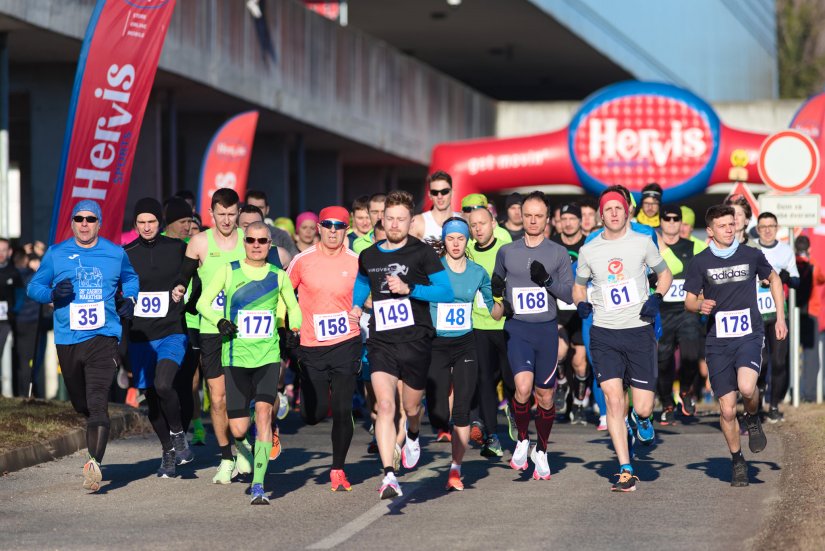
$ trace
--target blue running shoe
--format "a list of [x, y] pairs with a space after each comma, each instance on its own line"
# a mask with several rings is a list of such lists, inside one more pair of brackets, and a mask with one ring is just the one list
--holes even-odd
[[649, 418], [640, 419], [634, 409], [632, 413], [634, 422], [636, 426], [636, 438], [642, 443], [648, 445], [653, 442], [655, 435], [653, 424]]
[[627, 435], [628, 441], [628, 451], [630, 460], [634, 459], [634, 447], [636, 439], [634, 432], [627, 418], [625, 420], [628, 436]]
[[250, 493], [251, 495], [250, 504], [255, 505], [267, 505], [270, 503], [268, 498], [265, 494], [262, 484], [258, 483], [252, 485]]

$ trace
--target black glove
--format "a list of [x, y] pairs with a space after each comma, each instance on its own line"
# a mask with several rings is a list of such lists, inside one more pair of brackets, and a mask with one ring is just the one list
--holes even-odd
[[766, 289], [770, 287], [770, 284], [768, 280], [763, 280], [759, 282], [761, 288]]
[[298, 349], [300, 342], [300, 338], [299, 333], [295, 331], [288, 330], [285, 331], [283, 336], [284, 342], [285, 347], [290, 350]]
[[658, 279], [658, 275], [655, 271], [651, 271], [647, 276], [649, 286], [651, 289], [655, 289], [657, 285]]
[[503, 299], [502, 303], [503, 309], [503, 315], [505, 319], [510, 319], [515, 315], [514, 310], [512, 306], [509, 301]]
[[74, 292], [73, 284], [71, 279], [67, 278], [56, 284], [51, 293], [52, 301], [55, 302], [61, 302], [73, 296]]
[[581, 319], [586, 319], [590, 317], [593, 311], [593, 306], [590, 302], [583, 301], [577, 304], [577, 313]]
[[660, 293], [655, 293], [650, 295], [640, 311], [640, 316], [642, 317], [655, 318], [659, 312], [660, 308], [663, 298]]
[[503, 278], [497, 274], [493, 274], [491, 281], [491, 290], [493, 298], [502, 298], [505, 292], [506, 286], [505, 282]]
[[131, 298], [125, 297], [119, 300], [116, 299], [116, 308], [118, 315], [122, 318], [131, 320], [134, 316], [135, 301]]
[[551, 276], [547, 272], [544, 266], [541, 262], [535, 260], [530, 263], [530, 273], [531, 281], [537, 285], [546, 288], [552, 285], [553, 281]]
[[227, 319], [222, 319], [218, 321], [217, 326], [219, 333], [223, 336], [230, 337], [234, 337], [238, 330], [237, 326]]
[[788, 271], [783, 269], [778, 274], [782, 283], [785, 285], [789, 285], [791, 280], [791, 277]]

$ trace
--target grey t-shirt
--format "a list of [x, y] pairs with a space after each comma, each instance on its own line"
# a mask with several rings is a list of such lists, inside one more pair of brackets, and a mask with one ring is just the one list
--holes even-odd
[[[528, 247], [523, 239], [501, 246], [497, 254], [494, 272], [506, 281], [506, 297], [516, 311], [513, 319], [529, 322], [545, 322], [555, 320], [557, 316], [556, 298], [568, 303], [572, 303], [572, 287], [573, 281], [567, 249], [545, 238], [537, 247]], [[537, 285], [530, 280], [530, 265], [534, 260], [542, 263], [553, 281], [548, 290], [552, 296], [548, 297], [544, 288]]]
[[292, 257], [296, 256], [299, 252], [295, 243], [289, 233], [284, 230], [274, 226], [270, 226], [273, 246], [278, 246], [284, 248], [290, 255]]
[[593, 283], [588, 300], [594, 305], [594, 326], [612, 329], [621, 329], [645, 326], [651, 322], [641, 318], [639, 313], [649, 294], [649, 286], [647, 276], [647, 267], [659, 273], [663, 272], [667, 266], [650, 236], [628, 229], [623, 237], [609, 241], [601, 234], [580, 248], [575, 283], [586, 286], [591, 279]]

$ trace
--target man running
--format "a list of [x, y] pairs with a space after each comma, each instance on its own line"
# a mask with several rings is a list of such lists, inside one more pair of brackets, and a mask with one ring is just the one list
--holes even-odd
[[425, 212], [414, 217], [410, 228], [409, 234], [423, 241], [432, 243], [441, 239], [441, 231], [443, 223], [451, 217], [460, 217], [462, 213], [453, 211], [451, 206], [453, 194], [452, 187], [452, 177], [444, 171], [436, 171], [428, 177], [427, 181], [429, 193], [432, 201], [432, 208]]
[[[243, 241], [245, 256], [244, 260], [230, 262], [217, 269], [205, 287], [197, 305], [204, 321], [218, 328], [222, 342], [221, 357], [226, 385], [226, 410], [238, 452], [238, 472], [249, 471], [254, 457], [253, 481], [250, 489], [251, 505], [269, 504], [263, 485], [273, 444], [272, 413], [276, 398], [280, 365], [279, 339], [276, 329], [279, 305], [285, 304], [292, 332], [298, 331], [301, 327], [302, 315], [286, 273], [265, 260], [272, 244], [270, 229], [262, 222], [253, 222], [247, 228]], [[256, 433], [254, 451], [246, 439], [250, 421], [249, 407], [254, 399]], [[214, 302], [222, 292], [225, 297], [225, 307], [220, 311], [213, 308]]]
[[[102, 223], [101, 209], [95, 201], [82, 200], [73, 207], [71, 227], [74, 236], [48, 249], [27, 288], [28, 297], [42, 304], [54, 303], [54, 335], [61, 371], [74, 409], [86, 417], [86, 437], [88, 459], [83, 468], [83, 488], [94, 492], [99, 489], [102, 478], [101, 467], [109, 436], [108, 394], [119, 365], [118, 342], [122, 334], [121, 317], [131, 319], [139, 289], [139, 280], [124, 250], [119, 246], [97, 235]], [[120, 285], [124, 298], [118, 307], [115, 303], [115, 296]]]
[[537, 405], [536, 429], [538, 440], [531, 457], [535, 467], [532, 477], [537, 480], [550, 480], [551, 472], [547, 457], [547, 445], [555, 418], [554, 393], [558, 364], [558, 335], [556, 298], [571, 304], [573, 281], [569, 258], [564, 248], [544, 237], [550, 211], [545, 194], [535, 191], [526, 196], [522, 205], [522, 212], [525, 234], [522, 239], [506, 245], [498, 251], [492, 280], [492, 293], [495, 298], [505, 297], [504, 311], [507, 318], [504, 328], [508, 336], [507, 348], [510, 367], [514, 375], [515, 387], [512, 409], [518, 432], [518, 441], [510, 463], [512, 469], [523, 470], [527, 468], [530, 443], [528, 432], [530, 417], [530, 400], [535, 390]]
[[395, 423], [397, 383], [402, 382], [401, 400], [408, 419], [407, 437], [401, 453], [402, 463], [408, 470], [416, 466], [420, 456], [419, 436], [421, 403], [426, 383], [434, 330], [430, 317], [428, 302], [452, 302], [454, 298], [448, 277], [435, 251], [429, 246], [409, 234], [414, 208], [413, 197], [405, 191], [393, 191], [387, 196], [383, 223], [388, 239], [363, 251], [359, 259], [359, 272], [354, 288], [350, 324], [357, 324], [362, 313], [362, 306], [371, 292], [373, 303], [373, 314], [369, 323], [370, 336], [367, 345], [371, 371], [371, 379], [377, 402], [375, 433], [385, 476], [379, 489], [381, 500], [403, 495], [392, 464], [397, 433]]
[[332, 468], [330, 476], [333, 491], [352, 489], [344, 471], [345, 459], [353, 437], [352, 400], [361, 361], [361, 337], [358, 323], [350, 323], [348, 315], [352, 305], [354, 283], [358, 273], [358, 255], [348, 248], [346, 235], [349, 217], [347, 210], [339, 205], [321, 209], [318, 226], [320, 239], [317, 244], [296, 256], [290, 265], [287, 273], [297, 293], [302, 316], [306, 321], [301, 330], [298, 354], [301, 380], [301, 414], [308, 425], [315, 425], [326, 418], [328, 411], [332, 410]]
[[134, 386], [145, 391], [149, 419], [162, 445], [161, 465], [157, 473], [162, 478], [175, 477], [177, 464], [190, 463], [195, 458], [188, 446], [181, 418], [181, 406], [174, 382], [186, 352], [187, 338], [183, 324], [183, 297], [178, 289], [171, 291], [178, 277], [185, 254], [186, 244], [180, 240], [161, 235], [162, 206], [154, 198], [143, 198], [137, 201], [134, 210], [134, 225], [139, 237], [123, 247], [140, 280], [140, 288], [134, 313], [134, 320], [128, 326], [129, 345], [128, 350]]
[[[596, 310], [590, 335], [590, 348], [594, 372], [606, 399], [608, 430], [620, 464], [619, 478], [611, 490], [626, 492], [635, 490], [638, 478], [634, 476], [630, 458], [625, 417], [627, 413], [626, 387], [631, 387], [635, 421], [639, 436], [644, 441], [653, 441], [653, 429], [649, 419], [652, 413], [656, 383], [656, 340], [652, 323], [659, 310], [663, 295], [670, 287], [672, 276], [657, 247], [649, 237], [628, 228], [629, 207], [625, 195], [618, 191], [603, 192], [600, 201], [600, 214], [604, 224], [604, 231], [580, 248], [573, 294], [580, 317], [587, 318]], [[654, 270], [658, 276], [656, 292], [649, 296], [647, 268]], [[587, 296], [587, 283], [593, 283], [591, 304]]]
[[[705, 349], [711, 386], [720, 406], [720, 424], [732, 458], [732, 487], [748, 486], [748, 465], [741, 452], [739, 425], [736, 413], [737, 405], [737, 391], [741, 394], [745, 410], [744, 419], [749, 436], [749, 447], [752, 453], [758, 453], [765, 448], [767, 441], [758, 415], [759, 395], [757, 388], [765, 330], [760, 317], [755, 288], [757, 281], [768, 279], [773, 300], [778, 304], [784, 299], [781, 280], [760, 251], [743, 245], [736, 239], [735, 211], [731, 206], [716, 205], [709, 208], [705, 217], [707, 229], [711, 242], [709, 248], [695, 256], [688, 267], [684, 288], [686, 292], [685, 307], [688, 311], [707, 315], [707, 336]], [[776, 340], [784, 340], [787, 335], [784, 309], [777, 309], [774, 328]]]
[[520, 193], [514, 192], [507, 196], [505, 203], [505, 211], [506, 217], [502, 227], [510, 234], [511, 241], [522, 238], [524, 233], [522, 214], [522, 203], [523, 199]]

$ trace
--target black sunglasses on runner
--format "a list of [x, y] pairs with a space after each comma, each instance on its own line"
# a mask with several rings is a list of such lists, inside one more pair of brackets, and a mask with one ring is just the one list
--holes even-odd
[[268, 238], [263, 238], [245, 237], [244, 239], [246, 243], [250, 244], [254, 244], [257, 241], [258, 244], [264, 245], [270, 243], [271, 240]]
[[433, 196], [443, 195], [445, 196], [451, 192], [451, 188], [446, 188], [444, 189], [438, 190], [430, 189], [430, 194]]
[[462, 207], [462, 212], [465, 213], [469, 213], [477, 209], [485, 208], [485, 207], [481, 205], [478, 205], [474, 206], [468, 206]]
[[72, 220], [76, 223], [82, 223], [84, 220], [89, 223], [95, 223], [98, 221], [98, 217], [94, 216], [85, 216], [77, 215], [72, 218]]
[[344, 230], [349, 226], [346, 223], [338, 221], [329, 220], [325, 220], [319, 223], [321, 226], [329, 230], [333, 230], [335, 231], [340, 230]]
[[670, 222], [680, 221], [681, 220], [679, 217], [673, 216], [666, 216], [662, 217], [662, 220]]

